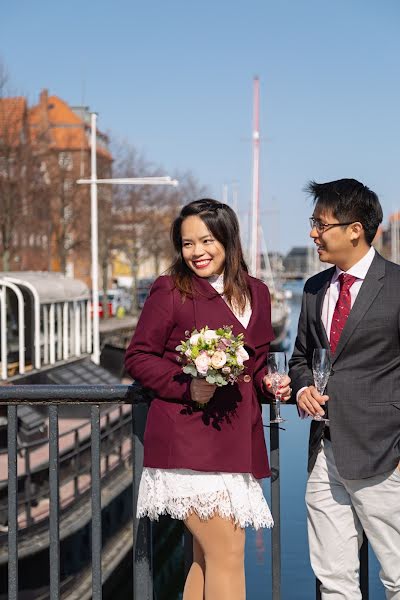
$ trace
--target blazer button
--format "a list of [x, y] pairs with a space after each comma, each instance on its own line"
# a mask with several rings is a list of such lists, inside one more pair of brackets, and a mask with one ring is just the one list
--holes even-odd
[[247, 383], [251, 381], [251, 376], [247, 374], [246, 375], [245, 374], [243, 378], [244, 382], [246, 382]]

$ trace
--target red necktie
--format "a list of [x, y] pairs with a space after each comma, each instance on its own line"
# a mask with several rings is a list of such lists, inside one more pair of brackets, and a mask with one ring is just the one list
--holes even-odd
[[334, 354], [340, 338], [341, 334], [350, 312], [351, 308], [351, 301], [350, 288], [357, 279], [355, 276], [344, 273], [339, 274], [340, 292], [334, 311], [330, 331], [330, 346], [332, 354]]

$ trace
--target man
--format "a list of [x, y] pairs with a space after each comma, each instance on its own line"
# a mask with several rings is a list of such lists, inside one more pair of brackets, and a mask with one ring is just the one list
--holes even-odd
[[[382, 258], [371, 245], [382, 218], [382, 211], [377, 195], [357, 180], [343, 179], [323, 184], [310, 183], [307, 189], [314, 198], [314, 212], [310, 220], [311, 230], [310, 235], [316, 245], [320, 261], [335, 265], [306, 281], [294, 352], [290, 362], [290, 376], [300, 415], [315, 418], [327, 415], [329, 422], [312, 420], [309, 445], [309, 475], [306, 494], [311, 565], [321, 583], [321, 596], [327, 600], [360, 600], [359, 573], [359, 549], [364, 529], [381, 566], [380, 575], [388, 600], [400, 600], [400, 267]], [[331, 349], [332, 367], [325, 394], [320, 396], [313, 384], [312, 357], [314, 348]]]

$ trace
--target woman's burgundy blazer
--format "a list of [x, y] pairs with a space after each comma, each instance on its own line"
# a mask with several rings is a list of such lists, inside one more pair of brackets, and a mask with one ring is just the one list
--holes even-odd
[[[170, 276], [161, 276], [155, 282], [145, 303], [132, 339], [126, 353], [125, 366], [131, 377], [156, 394], [149, 408], [144, 441], [144, 466], [156, 468], [173, 469], [180, 468], [211, 472], [215, 471], [252, 473], [256, 478], [269, 477], [270, 473], [258, 395], [262, 393], [262, 379], [265, 373], [266, 358], [270, 342], [274, 336], [271, 324], [271, 308], [268, 288], [261, 281], [248, 276], [252, 302], [252, 314], [247, 329], [242, 326], [223, 299], [206, 280], [193, 275], [195, 293], [193, 298], [183, 299]], [[186, 337], [185, 332], [207, 326], [214, 329], [226, 325], [232, 325], [234, 334], [244, 333], [245, 346], [250, 356], [240, 383], [217, 388], [213, 397], [203, 410], [196, 407], [190, 398], [190, 377], [183, 374], [176, 348]]]

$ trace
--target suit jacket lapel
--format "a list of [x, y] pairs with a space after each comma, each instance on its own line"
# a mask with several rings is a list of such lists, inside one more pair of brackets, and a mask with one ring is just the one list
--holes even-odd
[[364, 280], [358, 294], [342, 332], [333, 359], [333, 364], [337, 360], [357, 326], [380, 291], [383, 285], [383, 280], [385, 273], [385, 263], [383, 258], [378, 254], [376, 254]]
[[329, 343], [328, 335], [325, 329], [325, 327], [322, 321], [322, 312], [324, 299], [336, 267], [334, 267], [326, 270], [326, 278], [323, 283], [320, 289], [317, 293], [316, 302], [316, 325], [323, 348], [329, 348], [330, 344]]

